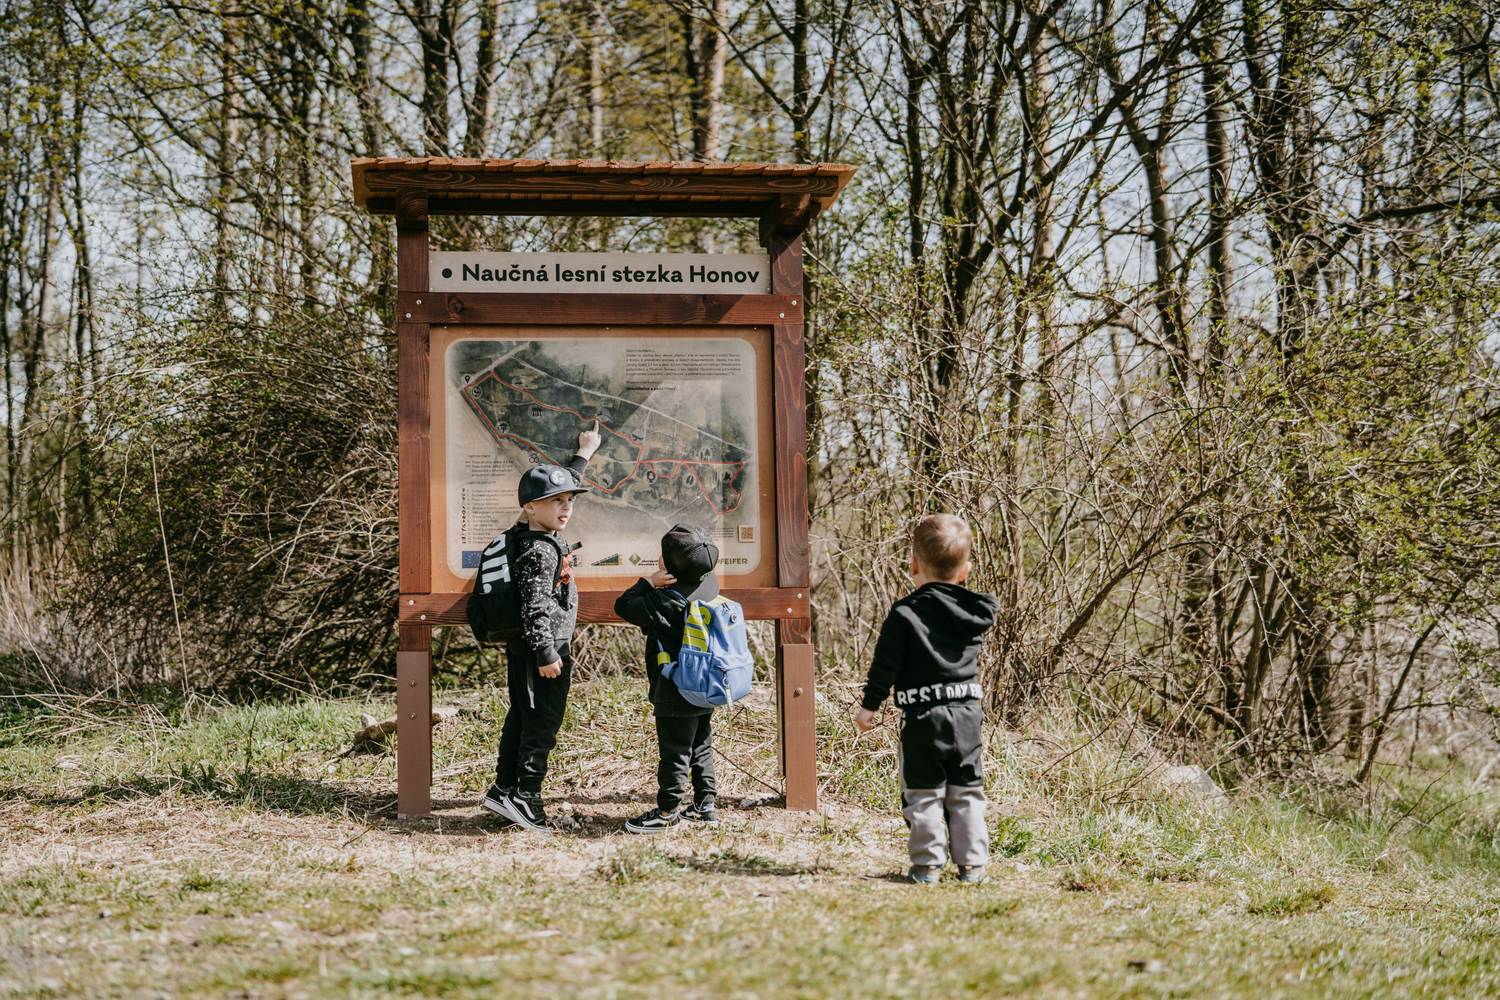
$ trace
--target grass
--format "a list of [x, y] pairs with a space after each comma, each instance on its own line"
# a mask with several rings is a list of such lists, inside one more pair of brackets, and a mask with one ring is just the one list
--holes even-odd
[[489, 778], [501, 691], [449, 692], [438, 700], [461, 710], [435, 734], [436, 817], [408, 824], [392, 817], [393, 756], [342, 755], [361, 711], [387, 712], [382, 701], [313, 701], [245, 707], [64, 711], [44, 701], [19, 703], [0, 717], [0, 995], [485, 996], [546, 992], [584, 996], [898, 996], [1321, 996], [1494, 995], [1500, 988], [1500, 864], [1495, 836], [1500, 796], [1445, 761], [1420, 782], [1392, 776], [1377, 802], [1243, 789], [1217, 807], [1172, 797], [1155, 782], [1162, 758], [1129, 730], [1083, 735], [1044, 720], [1024, 733], [993, 732], [988, 755], [993, 877], [984, 885], [903, 886], [904, 834], [896, 808], [893, 731], [857, 736], [836, 697], [819, 706], [825, 813], [806, 817], [753, 805], [775, 773], [774, 709], [764, 691], [716, 721], [727, 804], [720, 826], [639, 839], [619, 829], [649, 799], [655, 745], [637, 681], [603, 680], [577, 686], [548, 792], [580, 822], [578, 832], [541, 839], [498, 826], [473, 806]]
[[1276, 889], [1261, 895], [1247, 906], [1247, 913], [1257, 916], [1290, 916], [1318, 911], [1334, 900], [1336, 893], [1332, 887], [1320, 884], [1311, 886], [1296, 886], [1289, 889]]

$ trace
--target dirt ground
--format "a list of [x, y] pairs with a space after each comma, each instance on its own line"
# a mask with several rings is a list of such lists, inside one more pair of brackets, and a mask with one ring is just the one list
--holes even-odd
[[477, 806], [493, 768], [494, 692], [467, 693], [438, 733], [432, 818], [404, 821], [395, 817], [393, 756], [344, 754], [365, 704], [349, 702], [222, 708], [180, 721], [109, 719], [49, 721], [0, 745], [0, 996], [258, 997], [497, 996], [677, 997], [1222, 996], [1475, 996], [1500, 994], [1500, 892], [1486, 795], [1464, 785], [1426, 798], [1424, 827], [1328, 819], [1276, 797], [1239, 797], [1214, 807], [1117, 799], [1119, 788], [1139, 788], [1128, 755], [1096, 738], [997, 736], [991, 761], [992, 878], [982, 885], [905, 886], [905, 830], [895, 806], [890, 736], [854, 737], [829, 720], [821, 738], [827, 784], [820, 813], [787, 813], [769, 794], [775, 764], [769, 703], [721, 720], [721, 823], [642, 837], [622, 830], [655, 790], [652, 732], [634, 685], [594, 684], [577, 691], [549, 781], [549, 807], [565, 830], [539, 835], [506, 825]]

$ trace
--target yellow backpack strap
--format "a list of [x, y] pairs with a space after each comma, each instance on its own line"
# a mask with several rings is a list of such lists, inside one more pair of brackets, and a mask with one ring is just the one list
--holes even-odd
[[712, 612], [706, 604], [695, 600], [689, 603], [685, 619], [682, 645], [684, 649], [702, 652], [708, 652], [708, 628], [712, 618]]

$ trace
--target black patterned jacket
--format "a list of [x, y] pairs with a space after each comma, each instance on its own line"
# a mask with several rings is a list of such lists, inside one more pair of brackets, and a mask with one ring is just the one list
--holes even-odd
[[[576, 626], [578, 607], [577, 588], [573, 581], [570, 567], [559, 574], [559, 547], [545, 541], [543, 532], [525, 531], [518, 538], [519, 551], [514, 569], [516, 589], [520, 603], [522, 641], [539, 667], [559, 660], [558, 648], [570, 641]], [[587, 459], [575, 455], [565, 467], [580, 485]], [[568, 544], [559, 533], [552, 533], [566, 552]]]

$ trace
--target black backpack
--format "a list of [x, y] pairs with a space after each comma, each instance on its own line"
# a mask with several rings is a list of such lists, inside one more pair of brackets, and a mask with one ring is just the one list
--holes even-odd
[[[479, 566], [466, 607], [468, 622], [476, 640], [483, 644], [519, 640], [522, 636], [520, 606], [512, 569], [520, 554], [521, 535], [530, 530], [525, 526], [517, 523], [495, 539], [481, 552]], [[561, 541], [549, 534], [533, 533], [532, 538], [552, 544], [558, 551], [558, 567], [552, 583], [555, 588], [565, 560], [569, 555]]]

